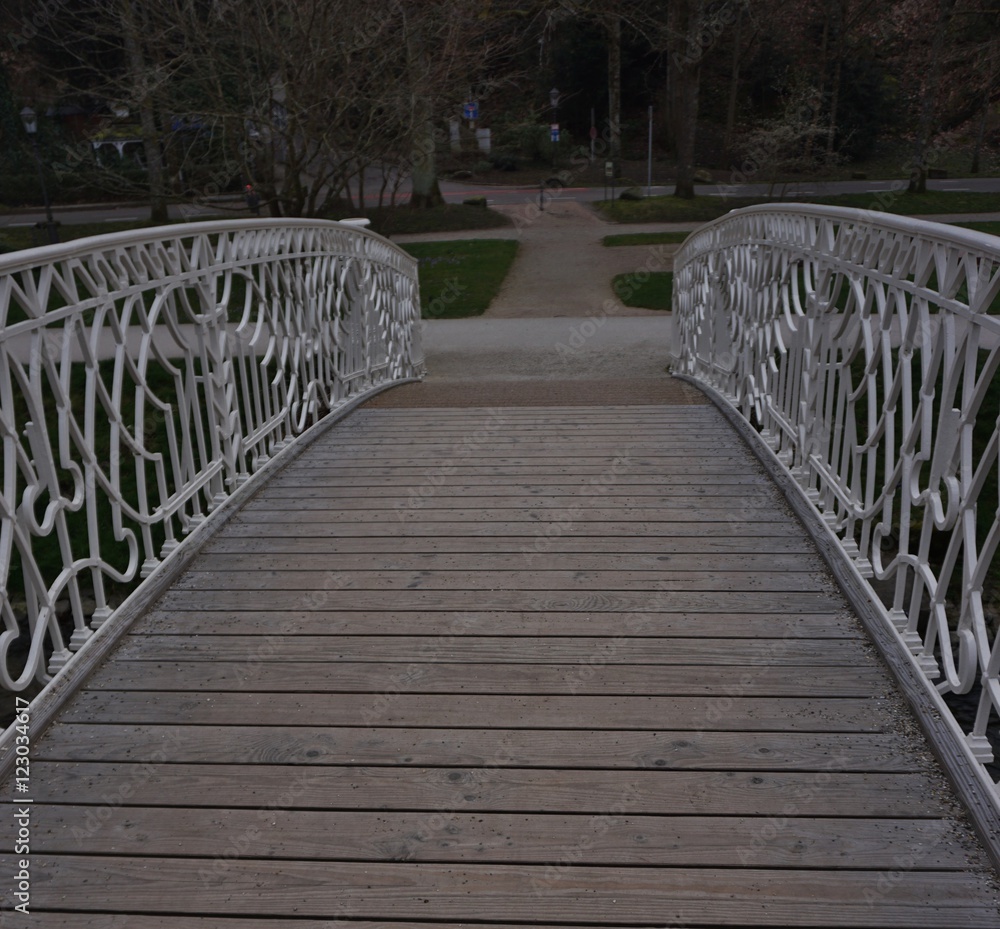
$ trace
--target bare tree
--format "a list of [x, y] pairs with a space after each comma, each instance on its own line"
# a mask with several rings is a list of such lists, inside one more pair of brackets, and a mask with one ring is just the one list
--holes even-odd
[[362, 7], [347, 0], [72, 0], [49, 25], [50, 69], [63, 91], [82, 90], [106, 102], [107, 110], [130, 111], [141, 133], [154, 219], [164, 217], [168, 187], [176, 194], [212, 193], [239, 180], [253, 184], [273, 215], [320, 215], [363, 196], [366, 169], [393, 164], [413, 177], [415, 206], [441, 202], [434, 168], [435, 122], [456, 104], [470, 81], [511, 39], [496, 23], [508, 4], [499, 1], [488, 18], [474, 0], [432, 0], [419, 6], [399, 0], [371, 0]]
[[909, 185], [909, 193], [926, 193], [927, 172], [926, 153], [933, 132], [941, 75], [943, 53], [946, 35], [956, 0], [939, 0], [937, 7], [937, 18], [936, 27], [931, 45], [931, 57], [927, 82], [923, 95], [923, 99], [915, 141], [912, 169]]

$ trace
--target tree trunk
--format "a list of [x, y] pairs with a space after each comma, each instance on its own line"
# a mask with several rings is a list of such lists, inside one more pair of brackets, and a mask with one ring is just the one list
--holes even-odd
[[435, 137], [431, 102], [421, 88], [418, 77], [431, 71], [428, 65], [419, 16], [407, 25], [406, 39], [408, 66], [412, 78], [411, 85], [415, 88], [411, 99], [412, 121], [414, 136], [413, 154], [410, 169], [412, 190], [409, 205], [415, 209], [426, 209], [442, 205], [444, 201], [439, 186], [436, 167]]
[[824, 20], [820, 54], [820, 65], [819, 69], [820, 81], [816, 96], [816, 102], [810, 120], [810, 130], [806, 135], [804, 158], [808, 161], [811, 156], [815, 138], [818, 132], [826, 92], [829, 49], [829, 38], [831, 10], [827, 7], [827, 14]]
[[698, 38], [701, 25], [702, 0], [684, 0], [680, 7], [683, 30], [680, 34], [684, 44], [671, 55], [671, 67], [673, 71], [677, 110], [675, 131], [677, 154], [677, 175], [674, 195], [681, 198], [694, 199], [694, 182], [697, 124], [699, 101], [701, 52]]
[[834, 150], [842, 73], [846, 47], [846, 34], [848, 26], [848, 19], [847, 0], [841, 0], [839, 8], [839, 17], [834, 66], [834, 71], [832, 79], [831, 96], [828, 121], [828, 134], [826, 144], [826, 152], [829, 157]]
[[619, 176], [621, 153], [621, 16], [614, 14], [605, 20], [608, 34], [608, 63], [609, 127], [610, 157], [614, 164], [615, 176]]
[[742, 25], [744, 7], [740, 3], [737, 10], [737, 16], [734, 28], [734, 43], [727, 111], [725, 138], [725, 145], [727, 152], [731, 150], [733, 137], [735, 130], [735, 124], [740, 74], [741, 43]]
[[416, 209], [432, 208], [443, 204], [444, 200], [439, 187], [436, 166], [434, 129], [427, 102], [423, 99], [418, 105], [422, 113], [417, 125], [416, 153], [411, 168], [411, 181], [412, 191], [409, 205]]
[[152, 100], [152, 82], [140, 41], [141, 29], [138, 19], [139, 13], [135, 0], [124, 0], [121, 7], [125, 49], [132, 79], [131, 83], [136, 92], [135, 102], [139, 110], [142, 138], [147, 170], [150, 202], [150, 218], [152, 222], [163, 223], [168, 222], [167, 196], [162, 153]]
[[934, 121], [941, 70], [945, 35], [955, 0], [939, 0], [938, 15], [931, 51], [930, 73], [928, 86], [923, 96], [923, 103], [919, 127], [915, 144], [912, 170], [908, 188], [909, 193], [925, 193], [927, 178], [927, 151], [934, 125]]

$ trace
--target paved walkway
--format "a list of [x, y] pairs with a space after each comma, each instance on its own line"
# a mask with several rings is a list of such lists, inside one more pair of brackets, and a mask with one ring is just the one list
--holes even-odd
[[536, 197], [520, 205], [494, 207], [510, 217], [515, 225], [498, 229], [395, 237], [398, 242], [491, 238], [516, 239], [522, 244], [518, 256], [498, 296], [482, 318], [491, 319], [538, 317], [623, 317], [662, 316], [662, 312], [624, 306], [614, 295], [611, 284], [616, 275], [647, 271], [671, 270], [673, 256], [679, 245], [635, 246], [607, 248], [601, 244], [603, 237], [625, 231], [634, 232], [695, 229], [698, 224], [642, 224], [625, 227], [603, 220], [587, 205], [571, 200], [552, 199], [546, 202], [544, 211], [540, 211]]

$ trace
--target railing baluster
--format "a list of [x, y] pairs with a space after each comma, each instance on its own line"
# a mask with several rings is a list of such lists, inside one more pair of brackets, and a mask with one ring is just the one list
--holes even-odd
[[[691, 234], [676, 256], [673, 330], [675, 370], [715, 388], [758, 429], [836, 536], [862, 576], [889, 582], [882, 617], [941, 693], [967, 694], [978, 690], [975, 722], [964, 738], [976, 760], [990, 764], [998, 745], [1000, 649], [1000, 566], [994, 563], [1000, 536], [996, 497], [1000, 422], [982, 406], [1000, 400], [994, 378], [1000, 363], [1000, 317], [990, 314], [1000, 292], [1000, 238], [886, 214], [808, 205], [773, 205], [737, 210]], [[983, 606], [984, 585], [997, 597], [992, 607]], [[720, 301], [720, 278], [734, 298]]]
[[[392, 243], [356, 225], [307, 220], [241, 220], [196, 224], [109, 235], [7, 255], [0, 260], [0, 437], [3, 441], [2, 508], [0, 512], [0, 579], [3, 631], [0, 637], [0, 684], [14, 691], [50, 679], [112, 614], [108, 583], [128, 588], [175, 552], [182, 538], [257, 470], [323, 414], [370, 389], [422, 373], [416, 262]], [[25, 646], [16, 657], [11, 650], [16, 640]]]

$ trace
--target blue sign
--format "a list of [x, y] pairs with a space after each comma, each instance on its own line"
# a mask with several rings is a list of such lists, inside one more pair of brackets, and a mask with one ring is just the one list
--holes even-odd
[[558, 125], [552, 125], [550, 130], [551, 134], [551, 140], [554, 144], [560, 141], [560, 130]]
[[479, 107], [477, 101], [471, 101], [464, 104], [463, 109], [463, 117], [468, 120], [477, 120], [479, 117]]

